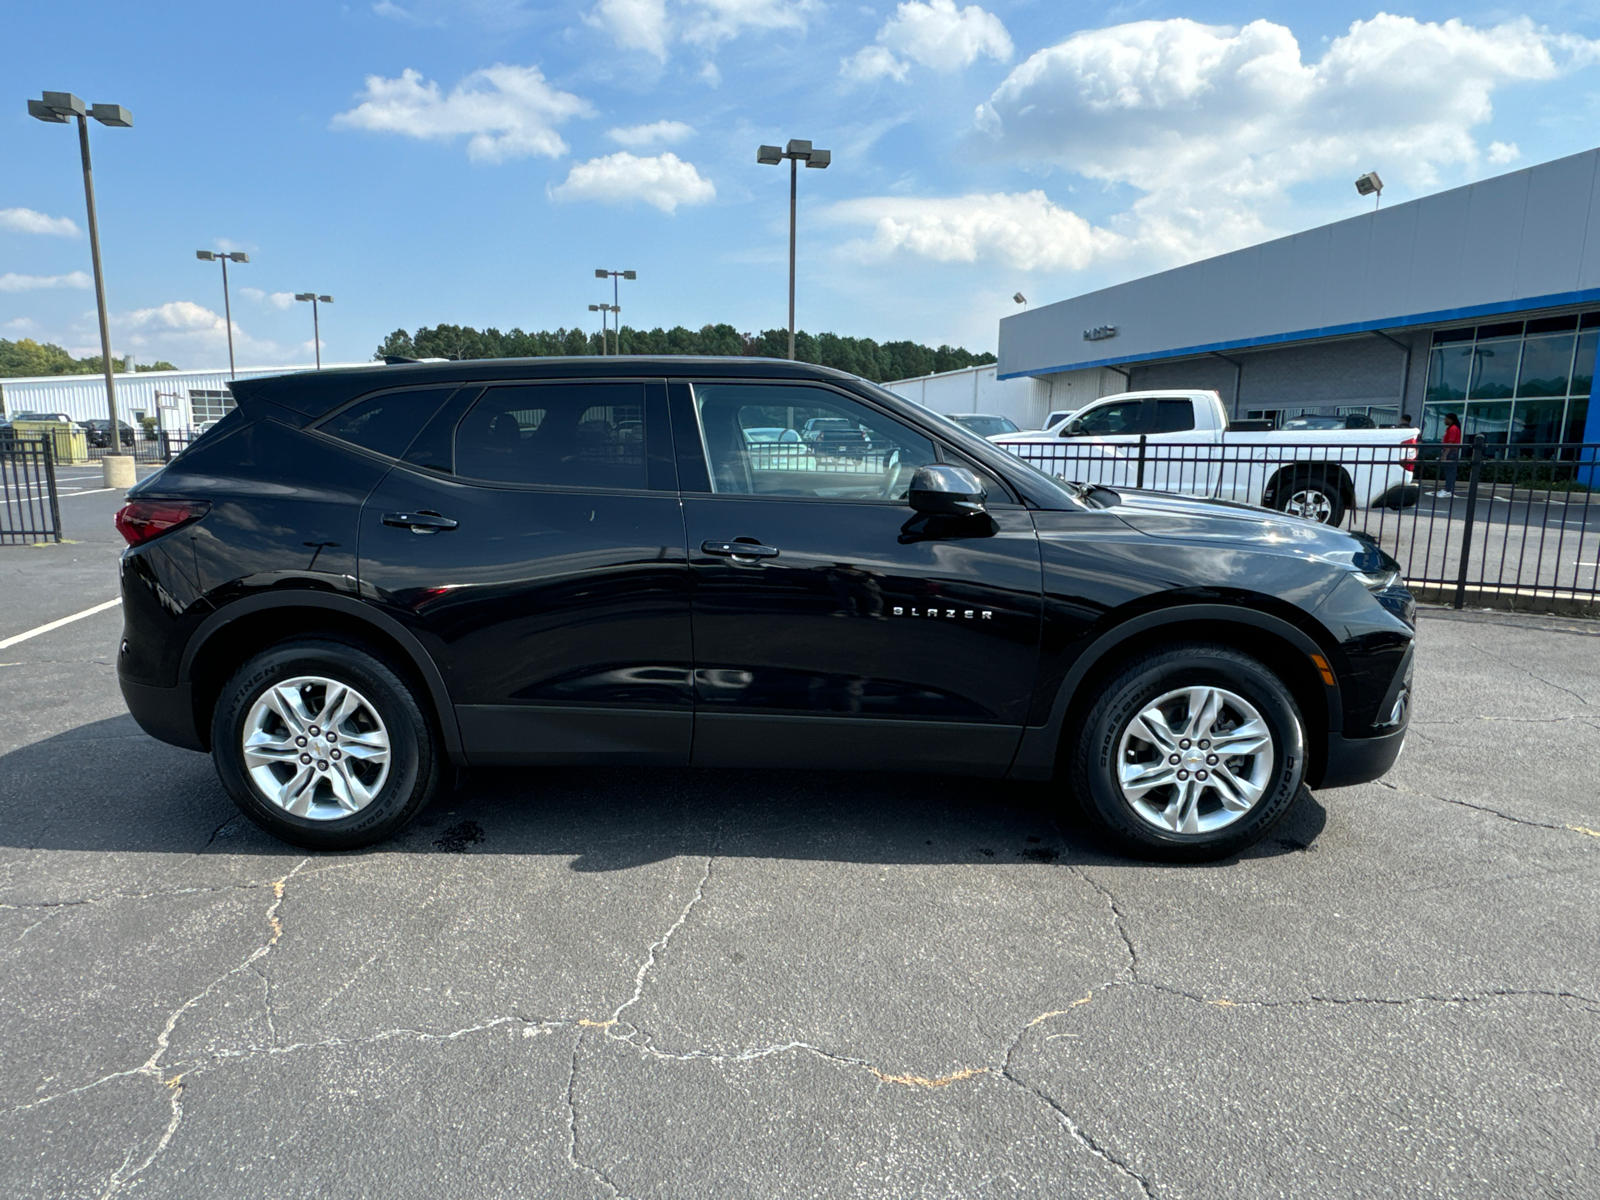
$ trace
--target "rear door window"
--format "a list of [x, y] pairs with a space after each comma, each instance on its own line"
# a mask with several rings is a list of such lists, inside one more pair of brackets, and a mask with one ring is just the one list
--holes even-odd
[[587, 489], [642, 490], [648, 488], [645, 437], [645, 384], [628, 382], [583, 383], [490, 387], [469, 409], [454, 430], [454, 473], [465, 478], [497, 483]]
[[394, 458], [402, 457], [417, 434], [456, 389], [452, 386], [436, 389], [418, 389], [384, 393], [361, 400], [323, 422], [319, 427], [321, 432], [365, 449]]
[[1153, 434], [1183, 432], [1195, 429], [1193, 404], [1189, 399], [1158, 399], [1146, 402], [1146, 408], [1150, 418], [1150, 426], [1146, 432]]

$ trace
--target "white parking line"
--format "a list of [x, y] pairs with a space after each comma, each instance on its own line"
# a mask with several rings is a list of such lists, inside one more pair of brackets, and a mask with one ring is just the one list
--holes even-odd
[[0, 650], [6, 649], [16, 644], [101, 612], [120, 604], [120, 598], [115, 598], [79, 612], [36, 627], [19, 634], [0, 640]]

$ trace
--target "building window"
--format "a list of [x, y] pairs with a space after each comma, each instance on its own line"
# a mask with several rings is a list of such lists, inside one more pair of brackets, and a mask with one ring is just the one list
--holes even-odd
[[1422, 425], [1423, 441], [1441, 441], [1449, 413], [1460, 419], [1466, 441], [1482, 433], [1489, 445], [1531, 445], [1583, 439], [1600, 329], [1600, 311], [1581, 314], [1435, 331], [1430, 353]]
[[232, 394], [225, 390], [204, 390], [190, 389], [189, 394], [192, 424], [197, 427], [207, 421], [219, 420], [228, 412], [232, 411], [236, 406]]

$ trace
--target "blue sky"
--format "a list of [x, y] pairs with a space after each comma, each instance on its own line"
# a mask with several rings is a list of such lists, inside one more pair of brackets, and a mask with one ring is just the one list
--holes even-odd
[[115, 351], [195, 367], [227, 362], [218, 268], [195, 261], [196, 248], [243, 248], [253, 260], [231, 271], [240, 365], [310, 361], [310, 311], [289, 296], [310, 289], [336, 296], [322, 316], [325, 360], [364, 360], [390, 329], [442, 322], [531, 329], [594, 323], [586, 305], [611, 298], [594, 267], [637, 269], [621, 296], [627, 324], [778, 328], [786, 322], [786, 170], [756, 165], [756, 145], [805, 137], [834, 152], [829, 170], [801, 172], [799, 323], [807, 329], [991, 349], [1015, 291], [1038, 304], [1362, 211], [1351, 180], [1377, 168], [1391, 202], [1593, 147], [1600, 124], [1600, 7], [1570, 2], [1478, 7], [1136, 2], [1112, 5], [1016, 0], [850, 3], [843, 0], [383, 0], [352, 5], [348, 4], [16, 6], [0, 54], [0, 164], [0, 338], [32, 337], [98, 353], [75, 136], [28, 118], [24, 101], [48, 88], [131, 109], [133, 129], [92, 128]]

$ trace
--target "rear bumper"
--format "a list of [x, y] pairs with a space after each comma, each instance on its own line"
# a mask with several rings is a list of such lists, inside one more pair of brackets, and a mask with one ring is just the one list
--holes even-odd
[[1329, 734], [1326, 764], [1317, 788], [1327, 788], [1349, 786], [1372, 781], [1386, 774], [1401, 754], [1408, 730], [1402, 727], [1390, 733], [1366, 738], [1346, 738], [1339, 734]]
[[191, 687], [187, 682], [168, 688], [134, 682], [119, 676], [119, 683], [129, 711], [142, 729], [159, 740], [181, 748], [204, 752], [206, 748], [195, 723]]

